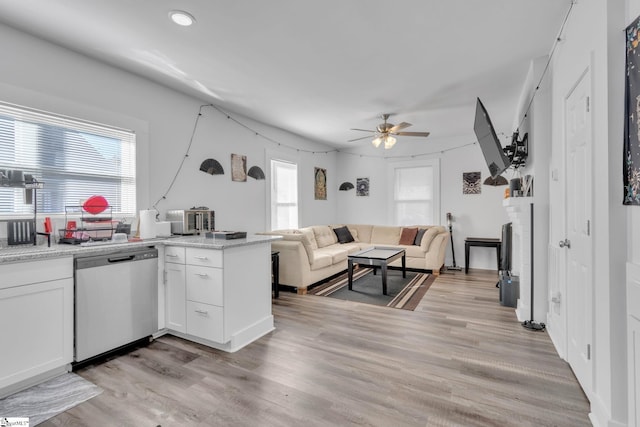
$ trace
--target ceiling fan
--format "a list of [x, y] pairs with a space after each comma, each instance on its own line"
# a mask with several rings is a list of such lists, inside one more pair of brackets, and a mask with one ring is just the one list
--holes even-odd
[[[375, 130], [371, 130], [352, 128], [352, 130], [374, 133], [376, 137], [372, 140], [372, 144], [377, 148], [384, 142], [384, 149], [391, 149], [396, 142], [396, 138], [392, 135], [405, 136], [417, 136], [426, 137], [431, 133], [427, 132], [401, 132], [399, 131], [412, 125], [406, 122], [402, 122], [396, 125], [386, 122], [391, 114], [383, 114], [381, 117], [383, 118], [384, 122], [378, 125]], [[347, 142], [352, 142], [368, 138], [371, 136], [362, 137], [350, 140]]]

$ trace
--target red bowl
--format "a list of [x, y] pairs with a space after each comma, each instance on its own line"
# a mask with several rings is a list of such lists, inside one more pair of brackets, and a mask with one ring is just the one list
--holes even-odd
[[91, 214], [98, 214], [106, 210], [109, 206], [108, 201], [102, 196], [92, 196], [83, 203], [82, 208], [87, 212]]

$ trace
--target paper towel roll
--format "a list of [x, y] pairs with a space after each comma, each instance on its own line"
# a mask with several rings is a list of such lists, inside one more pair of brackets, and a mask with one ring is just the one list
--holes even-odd
[[142, 239], [156, 238], [155, 218], [156, 212], [155, 210], [141, 210], [139, 213], [140, 222], [139, 220], [139, 237]]

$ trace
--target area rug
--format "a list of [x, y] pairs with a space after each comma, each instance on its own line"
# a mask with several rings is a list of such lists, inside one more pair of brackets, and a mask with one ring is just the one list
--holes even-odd
[[334, 279], [313, 288], [307, 292], [311, 295], [322, 296], [377, 305], [381, 305], [394, 308], [414, 311], [417, 306], [435, 279], [432, 274], [407, 272], [407, 277], [403, 279], [401, 270], [388, 270], [387, 279], [387, 295], [382, 295], [382, 279], [380, 270], [375, 276], [372, 269], [366, 268], [359, 268], [354, 271], [352, 291], [348, 290], [348, 276], [346, 272]]
[[35, 426], [67, 410], [100, 394], [103, 390], [99, 387], [79, 376], [73, 373], [67, 373], [12, 395], [0, 400], [0, 418], [28, 418], [30, 427]]

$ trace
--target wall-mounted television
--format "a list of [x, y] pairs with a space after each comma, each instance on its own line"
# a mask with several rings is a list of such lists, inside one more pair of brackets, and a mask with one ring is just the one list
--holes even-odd
[[505, 153], [496, 133], [488, 114], [484, 106], [479, 98], [477, 98], [476, 112], [474, 126], [474, 130], [482, 151], [491, 176], [495, 178], [507, 169], [512, 164]]

